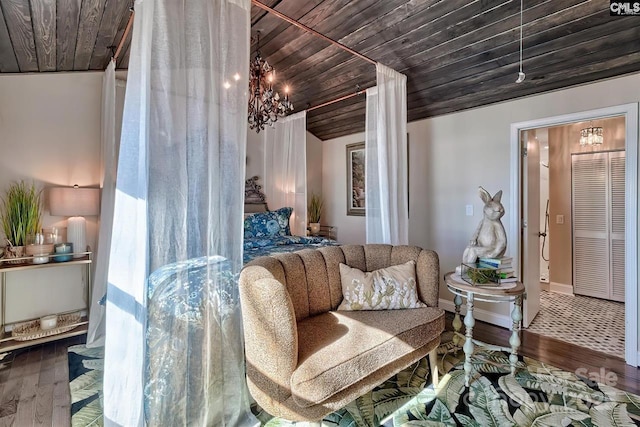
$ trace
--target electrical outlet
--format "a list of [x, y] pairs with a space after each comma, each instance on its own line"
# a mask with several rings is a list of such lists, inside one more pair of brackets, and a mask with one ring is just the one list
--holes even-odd
[[560, 215], [556, 215], [556, 224], [564, 224], [564, 215], [558, 214]]
[[473, 216], [474, 212], [473, 211], [473, 205], [466, 205], [466, 216]]

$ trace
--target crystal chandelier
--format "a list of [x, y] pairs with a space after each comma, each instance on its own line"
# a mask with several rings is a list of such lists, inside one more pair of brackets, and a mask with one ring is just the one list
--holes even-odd
[[[249, 96], [248, 122], [251, 129], [255, 129], [257, 133], [264, 129], [266, 124], [272, 126], [277, 120], [279, 116], [281, 117], [294, 110], [293, 106], [288, 97], [288, 87], [285, 87], [285, 95], [282, 100], [279, 94], [273, 88], [273, 83], [275, 79], [275, 70], [261, 56], [258, 49], [255, 59], [250, 63]], [[259, 46], [259, 33], [257, 38]]]
[[590, 126], [581, 130], [580, 146], [586, 146], [599, 145], [603, 144], [603, 127], [594, 127]]

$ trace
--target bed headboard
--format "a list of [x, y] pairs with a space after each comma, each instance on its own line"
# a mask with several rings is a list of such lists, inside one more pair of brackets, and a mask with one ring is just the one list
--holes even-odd
[[244, 211], [245, 214], [268, 211], [265, 194], [262, 191], [262, 186], [257, 183], [259, 176], [253, 176], [245, 181], [245, 188]]

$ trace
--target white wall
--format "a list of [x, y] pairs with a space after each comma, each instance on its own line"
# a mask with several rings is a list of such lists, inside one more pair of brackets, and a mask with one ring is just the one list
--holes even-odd
[[[482, 204], [477, 194], [477, 186], [482, 186], [493, 194], [498, 190], [503, 189], [502, 203], [508, 209], [502, 221], [507, 231], [511, 230], [511, 221], [515, 221], [513, 211], [509, 213], [511, 186], [519, 184], [510, 179], [510, 124], [559, 115], [640, 101], [640, 73], [600, 82], [409, 123], [408, 127], [410, 146], [410, 243], [438, 251], [442, 274], [452, 270], [459, 264], [462, 253], [482, 215]], [[365, 140], [362, 133], [323, 141], [323, 187], [327, 208], [327, 223], [338, 227], [338, 240], [344, 243], [363, 243], [365, 239], [364, 217], [346, 217], [346, 144]], [[507, 305], [478, 305], [477, 318], [509, 324]], [[442, 283], [439, 297], [450, 300], [451, 296]], [[465, 216], [465, 207], [468, 203], [474, 206], [474, 216]], [[511, 244], [506, 251], [514, 256], [515, 247]], [[516, 236], [508, 235], [509, 242], [515, 242]]]
[[[102, 72], [76, 72], [72, 73], [0, 74], [0, 195], [4, 195], [5, 191], [12, 182], [21, 180], [32, 181], [40, 188], [51, 186], [98, 186], [99, 180]], [[11, 307], [7, 321], [19, 320], [30, 315], [38, 316], [48, 312], [70, 310], [78, 307], [78, 298], [82, 298], [79, 276], [81, 269], [70, 267], [61, 267], [67, 274], [57, 271], [50, 274], [12, 273], [8, 279], [8, 303]], [[97, 217], [87, 217], [88, 244], [95, 248], [97, 229]], [[66, 218], [49, 216], [46, 203], [42, 226], [66, 226]], [[55, 284], [50, 278], [55, 274]]]
[[324, 216], [323, 223], [337, 227], [337, 240], [342, 243], [365, 244], [365, 218], [361, 216], [347, 216], [347, 170], [346, 145], [364, 141], [364, 133], [359, 133], [325, 141], [322, 144], [323, 151], [322, 174], [322, 185], [324, 201]]

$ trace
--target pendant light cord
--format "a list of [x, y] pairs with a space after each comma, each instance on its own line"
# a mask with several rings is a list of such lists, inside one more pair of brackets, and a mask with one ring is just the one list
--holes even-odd
[[518, 71], [522, 72], [522, 66], [523, 46], [523, 0], [521, 0], [520, 21], [520, 70]]
[[524, 81], [526, 77], [523, 71], [523, 0], [520, 0], [520, 51], [519, 70], [518, 77], [515, 82], [518, 84]]

